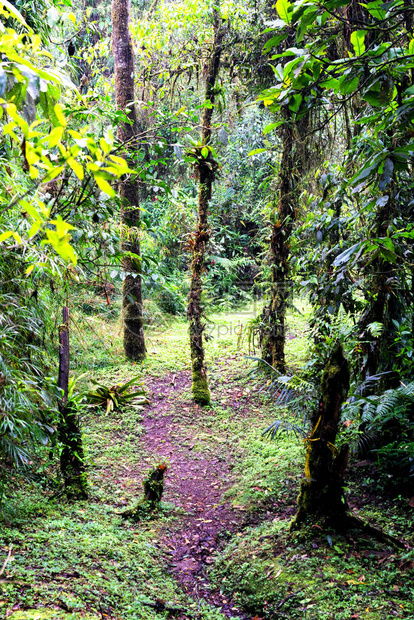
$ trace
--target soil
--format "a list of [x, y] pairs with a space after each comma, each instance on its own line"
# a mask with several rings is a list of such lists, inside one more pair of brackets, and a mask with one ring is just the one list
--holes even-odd
[[[183, 393], [191, 388], [188, 370], [175, 374], [171, 373], [162, 379], [148, 378], [147, 385], [151, 404], [146, 408], [143, 424], [145, 431], [143, 438], [146, 451], [161, 461], [167, 459], [169, 465], [165, 480], [163, 501], [170, 502], [185, 512], [175, 523], [163, 532], [160, 543], [163, 551], [169, 558], [169, 568], [184, 590], [196, 602], [203, 600], [215, 607], [228, 617], [251, 618], [234, 604], [231, 598], [226, 597], [209, 582], [206, 569], [212, 561], [212, 554], [220, 550], [229, 534], [239, 530], [246, 524], [243, 514], [222, 497], [231, 485], [232, 477], [229, 461], [226, 454], [218, 456], [207, 451], [199, 452], [195, 447], [191, 429], [197, 430], [197, 421], [203, 422], [204, 409], [183, 398]], [[177, 412], [176, 402], [180, 403], [181, 410]]]

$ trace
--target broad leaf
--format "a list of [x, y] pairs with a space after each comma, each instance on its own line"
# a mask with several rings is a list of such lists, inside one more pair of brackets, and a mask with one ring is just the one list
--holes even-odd
[[353, 44], [354, 51], [356, 56], [360, 56], [364, 53], [366, 48], [365, 45], [365, 39], [367, 31], [363, 30], [360, 30], [352, 32], [350, 39], [352, 46]]
[[287, 0], [277, 0], [276, 5], [276, 9], [280, 17], [285, 23], [290, 24], [291, 20], [291, 17], [290, 10], [292, 7], [291, 3]]

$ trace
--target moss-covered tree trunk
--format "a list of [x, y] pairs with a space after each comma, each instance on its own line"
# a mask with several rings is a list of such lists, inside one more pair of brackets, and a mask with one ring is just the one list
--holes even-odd
[[202, 277], [205, 270], [205, 257], [206, 245], [209, 239], [208, 208], [211, 195], [215, 169], [216, 165], [208, 147], [211, 139], [212, 131], [211, 125], [216, 95], [216, 83], [219, 70], [224, 32], [219, 11], [214, 9], [214, 36], [211, 56], [208, 65], [206, 75], [205, 102], [210, 102], [204, 109], [202, 117], [201, 146], [196, 149], [196, 171], [198, 178], [198, 223], [194, 238], [193, 253], [191, 268], [191, 282], [188, 303], [187, 314], [189, 322], [190, 341], [192, 368], [192, 391], [195, 402], [204, 405], [210, 403], [210, 394], [208, 384], [203, 341], [203, 334], [205, 327], [203, 318], [202, 295]]
[[71, 499], [87, 499], [87, 487], [82, 438], [76, 410], [68, 400], [69, 371], [70, 361], [69, 326], [69, 308], [63, 307], [63, 322], [59, 327], [59, 363], [58, 386], [62, 391], [62, 396], [59, 402], [58, 438], [61, 445], [60, 466], [67, 496]]
[[270, 302], [263, 310], [262, 319], [261, 346], [263, 359], [281, 372], [285, 373], [285, 325], [287, 302], [287, 294], [289, 263], [289, 244], [295, 212], [294, 171], [294, 132], [293, 115], [286, 105], [283, 111], [284, 123], [282, 131], [282, 153], [278, 183], [279, 188], [277, 207], [272, 215], [272, 221], [270, 245], [271, 283]]
[[[131, 360], [140, 361], [145, 358], [146, 351], [144, 338], [140, 246], [140, 218], [138, 184], [129, 176], [125, 176], [119, 184], [119, 193], [123, 203], [121, 214], [123, 229], [123, 240], [122, 247], [125, 253], [123, 261], [124, 276], [123, 287], [123, 319], [124, 333], [123, 337], [125, 356]], [[133, 153], [137, 148], [137, 120], [134, 102], [134, 60], [132, 44], [129, 30], [130, 18], [130, 0], [112, 0], [112, 45], [115, 68], [115, 94], [117, 107], [125, 113], [127, 120], [118, 126], [118, 137], [121, 142], [128, 142], [125, 155], [129, 165], [133, 166]]]
[[339, 527], [346, 524], [347, 516], [347, 507], [343, 492], [343, 478], [349, 456], [349, 448], [346, 444], [338, 451], [335, 445], [341, 414], [341, 407], [347, 395], [349, 384], [349, 373], [348, 364], [343, 354], [342, 347], [337, 344], [326, 364], [323, 372], [320, 404], [312, 419], [312, 433], [308, 440], [308, 446], [305, 469], [306, 479], [302, 481], [298, 500], [298, 511], [291, 527], [297, 527], [307, 520], [311, 522], [320, 521]]

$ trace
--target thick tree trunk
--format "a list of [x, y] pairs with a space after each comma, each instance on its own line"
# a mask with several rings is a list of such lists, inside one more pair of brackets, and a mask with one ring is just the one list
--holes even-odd
[[63, 307], [63, 323], [59, 327], [59, 367], [58, 386], [63, 392], [59, 405], [59, 412], [58, 437], [61, 444], [60, 466], [67, 496], [72, 499], [87, 499], [87, 489], [82, 438], [76, 411], [68, 401], [69, 370], [70, 362], [69, 323], [69, 308]]
[[289, 254], [289, 241], [292, 229], [295, 212], [294, 169], [294, 129], [292, 113], [287, 107], [283, 110], [284, 122], [282, 133], [282, 155], [279, 176], [279, 192], [277, 209], [273, 217], [270, 245], [271, 280], [271, 296], [269, 305], [264, 308], [262, 318], [261, 344], [262, 358], [279, 371], [285, 373], [285, 325], [288, 290], [287, 292], [289, 266], [288, 262]]
[[319, 520], [338, 527], [345, 525], [347, 518], [347, 506], [343, 493], [343, 478], [349, 456], [349, 446], [344, 446], [338, 451], [335, 446], [335, 442], [339, 426], [342, 404], [346, 397], [349, 386], [349, 373], [348, 364], [343, 355], [341, 346], [337, 344], [330, 357], [324, 369], [322, 380], [322, 391], [319, 409], [313, 417], [312, 422], [313, 429], [308, 441], [308, 449], [306, 459], [305, 471], [306, 479], [302, 481], [298, 501], [298, 512], [292, 524], [292, 528], [298, 527], [309, 518], [312, 522]]
[[202, 276], [205, 269], [205, 255], [206, 245], [209, 239], [208, 210], [216, 164], [210, 152], [206, 155], [205, 149], [210, 142], [212, 133], [211, 124], [216, 94], [216, 82], [219, 70], [224, 32], [219, 12], [214, 9], [214, 34], [212, 54], [207, 70], [205, 100], [210, 102], [212, 106], [204, 108], [202, 119], [201, 146], [195, 150], [197, 159], [196, 168], [199, 186], [198, 195], [198, 224], [194, 239], [193, 254], [191, 269], [191, 282], [188, 303], [187, 315], [189, 322], [190, 342], [192, 366], [192, 391], [195, 402], [205, 405], [210, 403], [210, 395], [207, 378], [207, 372], [204, 359], [203, 332], [205, 327], [203, 319], [202, 294]]
[[[146, 352], [143, 328], [143, 315], [140, 246], [140, 215], [137, 182], [126, 176], [119, 184], [119, 194], [123, 202], [121, 217], [123, 228], [123, 239], [122, 247], [125, 253], [123, 264], [124, 274], [123, 295], [124, 352], [127, 358], [136, 361], [144, 360]], [[129, 165], [133, 168], [132, 152], [137, 149], [136, 137], [137, 133], [137, 120], [134, 102], [134, 61], [132, 44], [129, 31], [130, 15], [130, 0], [112, 0], [112, 44], [115, 67], [115, 94], [117, 107], [125, 113], [128, 118], [127, 122], [121, 123], [118, 127], [118, 137], [121, 142], [128, 141], [128, 152], [126, 156]]]

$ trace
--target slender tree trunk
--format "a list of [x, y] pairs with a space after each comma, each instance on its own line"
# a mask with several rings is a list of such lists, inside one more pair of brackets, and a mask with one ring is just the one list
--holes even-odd
[[219, 70], [224, 32], [219, 11], [214, 9], [214, 37], [211, 57], [207, 68], [205, 97], [205, 101], [210, 103], [209, 107], [204, 108], [202, 119], [201, 146], [195, 150], [196, 164], [196, 172], [198, 176], [198, 225], [195, 233], [191, 269], [191, 282], [188, 303], [187, 315], [189, 322], [190, 342], [192, 366], [192, 391], [195, 402], [202, 404], [209, 404], [210, 398], [204, 355], [203, 336], [205, 325], [203, 320], [202, 293], [202, 276], [205, 269], [205, 255], [206, 245], [209, 239], [208, 210], [216, 164], [208, 147], [211, 139], [212, 131], [211, 124], [216, 96], [216, 82]]
[[[132, 360], [139, 361], [144, 360], [146, 352], [143, 328], [143, 318], [140, 243], [139, 237], [140, 231], [140, 215], [137, 182], [127, 175], [119, 184], [119, 194], [123, 202], [121, 217], [123, 228], [123, 239], [122, 247], [125, 253], [123, 267], [125, 275], [123, 285], [123, 301], [124, 349], [126, 357]], [[129, 141], [128, 146], [127, 160], [129, 165], [133, 167], [132, 154], [137, 148], [137, 143], [134, 139], [137, 134], [137, 120], [134, 102], [134, 61], [132, 44], [129, 31], [130, 17], [130, 0], [112, 0], [112, 44], [115, 67], [115, 94], [117, 107], [125, 113], [129, 120], [118, 125], [118, 137], [121, 142]]]
[[72, 499], [87, 499], [87, 488], [83, 446], [81, 432], [79, 426], [77, 412], [68, 400], [69, 373], [70, 361], [69, 326], [69, 308], [63, 307], [63, 323], [59, 327], [59, 367], [58, 386], [63, 392], [59, 405], [59, 413], [58, 436], [61, 447], [60, 464], [67, 496]]
[[280, 165], [278, 205], [273, 218], [270, 246], [271, 278], [271, 296], [269, 304], [263, 311], [261, 340], [262, 358], [283, 374], [285, 370], [285, 325], [287, 302], [287, 294], [289, 266], [288, 262], [289, 254], [289, 241], [292, 230], [295, 212], [294, 169], [294, 126], [291, 112], [286, 106], [283, 110], [284, 122], [282, 133], [282, 156]]
[[[396, 263], [391, 262], [380, 256], [375, 259], [369, 266], [368, 280], [366, 286], [367, 307], [360, 317], [359, 325], [361, 345], [360, 366], [362, 381], [380, 372], [388, 372], [381, 382], [383, 389], [396, 388], [399, 384], [398, 374], [391, 371], [396, 360], [395, 331], [392, 320], [398, 320], [401, 315], [401, 304], [398, 299], [398, 291], [401, 287], [398, 278], [398, 271]], [[377, 239], [386, 237], [388, 228], [395, 216], [396, 206], [395, 195], [395, 182], [391, 181], [387, 191], [388, 201], [378, 209], [374, 226], [373, 235]], [[368, 326], [375, 323], [382, 324], [382, 328], [378, 333]]]
[[70, 356], [69, 329], [69, 308], [64, 305], [62, 313], [63, 322], [59, 327], [59, 363], [58, 386], [63, 392], [59, 407], [62, 410], [66, 405], [68, 400]]
[[305, 469], [306, 479], [302, 481], [298, 501], [298, 512], [292, 524], [293, 528], [298, 527], [309, 517], [312, 521], [321, 519], [335, 526], [340, 526], [346, 524], [347, 514], [347, 506], [343, 493], [343, 478], [349, 455], [349, 446], [345, 445], [338, 451], [335, 446], [335, 442], [339, 426], [342, 404], [347, 395], [349, 384], [349, 373], [348, 364], [343, 355], [341, 346], [337, 343], [324, 369], [322, 381], [321, 399], [319, 409], [312, 418], [312, 432], [309, 438]]

